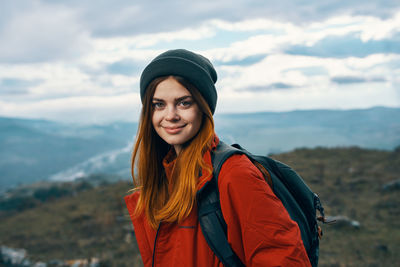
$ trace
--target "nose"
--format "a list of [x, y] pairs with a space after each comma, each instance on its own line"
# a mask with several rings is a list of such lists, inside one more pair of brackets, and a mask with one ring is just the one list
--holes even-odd
[[176, 121], [180, 119], [178, 118], [180, 118], [177, 110], [175, 106], [169, 106], [166, 110], [165, 119], [168, 121]]

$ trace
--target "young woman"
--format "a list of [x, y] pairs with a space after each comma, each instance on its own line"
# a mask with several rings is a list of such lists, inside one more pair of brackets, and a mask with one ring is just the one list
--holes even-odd
[[[166, 51], [155, 58], [143, 71], [140, 82], [141, 98], [143, 106], [132, 159], [132, 173], [137, 190], [125, 199], [133, 224], [144, 266], [223, 266], [209, 247], [202, 233], [197, 216], [196, 193], [208, 181], [212, 179], [211, 153], [220, 141], [214, 131], [213, 115], [217, 100], [217, 93], [214, 85], [217, 79], [217, 75], [210, 61], [201, 55], [182, 49]], [[282, 204], [265, 181], [263, 174], [245, 155], [234, 155], [225, 162], [219, 174], [218, 185], [222, 212], [227, 225], [227, 239], [233, 250], [246, 266], [310, 266], [297, 224], [291, 220]]]

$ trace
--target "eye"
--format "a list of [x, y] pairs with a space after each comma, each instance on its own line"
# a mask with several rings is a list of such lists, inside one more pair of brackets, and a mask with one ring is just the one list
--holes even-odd
[[153, 102], [152, 105], [153, 109], [162, 109], [164, 107], [164, 103], [159, 101], [155, 102]]
[[193, 102], [190, 100], [183, 100], [179, 102], [178, 105], [179, 106], [186, 108], [190, 107], [191, 106]]

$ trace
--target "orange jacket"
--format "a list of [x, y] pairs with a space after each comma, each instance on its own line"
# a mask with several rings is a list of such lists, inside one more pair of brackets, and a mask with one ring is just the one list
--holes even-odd
[[[261, 173], [250, 161], [245, 155], [234, 155], [227, 160], [221, 169], [218, 182], [221, 207], [227, 226], [227, 235], [228, 241], [234, 251], [246, 266], [311, 266], [301, 239], [300, 231], [296, 223], [291, 220], [286, 210], [265, 181]], [[145, 267], [158, 266], [202, 266], [207, 267], [223, 265], [209, 247], [202, 233], [198, 219], [196, 204], [188, 217], [181, 224], [162, 223], [156, 231], [150, 227], [144, 214], [134, 217], [132, 216], [139, 196], [139, 191], [125, 197], [125, 201], [133, 223], [137, 241], [142, 258]], [[167, 176], [174, 163], [164, 163]], [[205, 163], [211, 164], [210, 152], [204, 154]], [[210, 178], [205, 178], [206, 174], [200, 178], [200, 182], [203, 186]]]

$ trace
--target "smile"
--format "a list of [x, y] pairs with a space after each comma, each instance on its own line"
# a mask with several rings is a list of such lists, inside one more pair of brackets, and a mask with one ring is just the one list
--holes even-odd
[[165, 131], [169, 134], [176, 134], [180, 133], [185, 126], [184, 124], [183, 126], [175, 127], [163, 127]]

